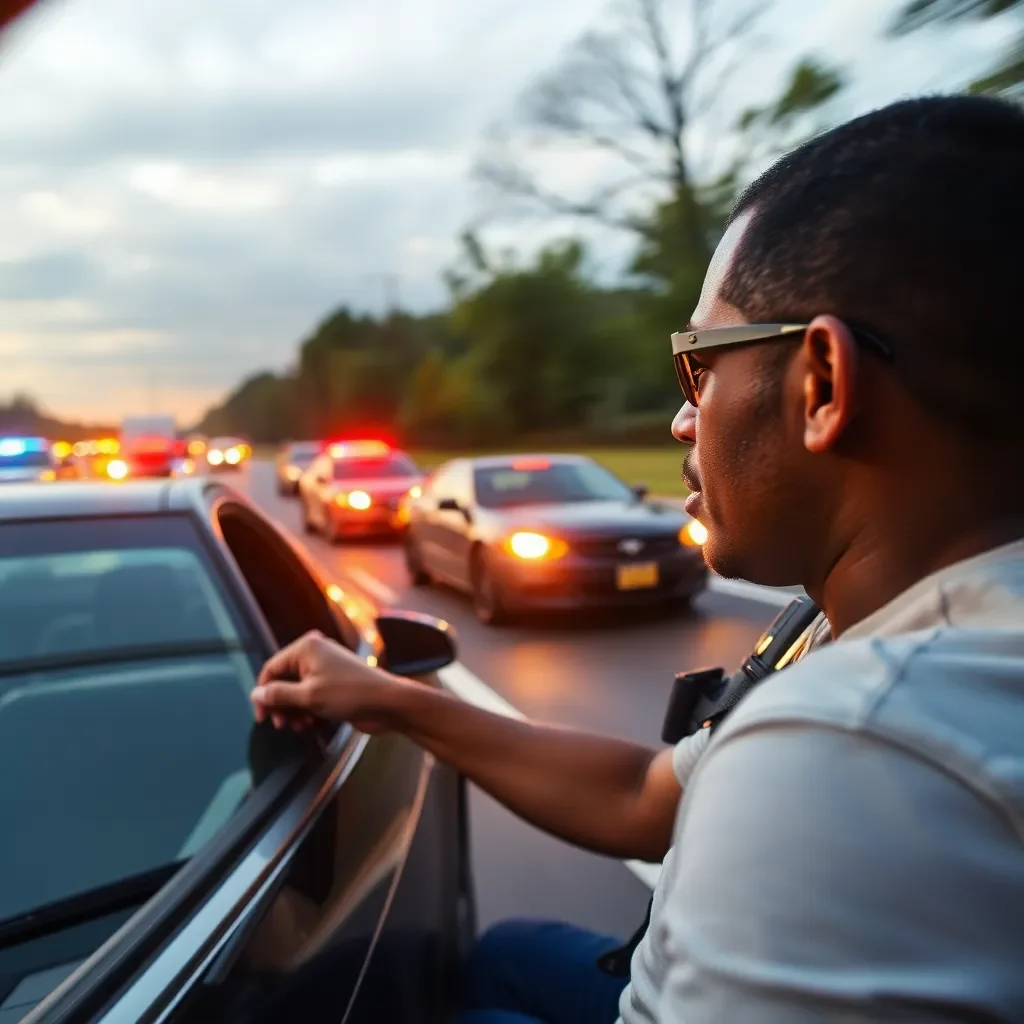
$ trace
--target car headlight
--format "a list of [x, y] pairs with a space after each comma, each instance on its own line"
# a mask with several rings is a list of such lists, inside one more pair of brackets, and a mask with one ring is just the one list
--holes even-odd
[[522, 531], [512, 534], [505, 543], [506, 550], [519, 559], [532, 561], [556, 559], [563, 556], [568, 550], [568, 546], [564, 541], [531, 531]]
[[693, 519], [680, 530], [678, 535], [680, 544], [691, 547], [701, 547], [708, 540], [708, 531], [706, 527], [696, 519]]
[[113, 480], [124, 480], [128, 475], [128, 465], [123, 460], [117, 459], [112, 459], [107, 463], [106, 470], [107, 475]]
[[368, 510], [372, 504], [371, 496], [365, 491], [357, 490], [338, 497], [344, 499], [343, 503], [354, 510], [363, 511]]
[[422, 487], [419, 485], [413, 485], [408, 492], [409, 498], [414, 500], [419, 499], [422, 495]]
[[295, 482], [299, 480], [301, 476], [301, 468], [291, 465], [286, 468], [286, 476], [290, 481]]
[[237, 448], [231, 448], [226, 452], [224, 457], [227, 463], [231, 465], [238, 465], [242, 459], [242, 452]]
[[210, 465], [215, 466], [223, 465], [224, 459], [224, 453], [216, 449], [212, 449], [207, 452], [207, 460]]

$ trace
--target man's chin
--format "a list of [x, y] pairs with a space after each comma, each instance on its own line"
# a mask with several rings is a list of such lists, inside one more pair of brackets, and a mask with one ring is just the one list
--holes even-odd
[[[779, 573], [779, 566], [766, 566], [761, 560], [716, 541], [713, 531], [703, 546], [703, 554], [705, 562], [710, 570], [720, 577], [744, 581], [767, 587], [780, 587], [794, 585], [788, 579], [788, 574]], [[784, 574], [788, 582], [782, 582]]]

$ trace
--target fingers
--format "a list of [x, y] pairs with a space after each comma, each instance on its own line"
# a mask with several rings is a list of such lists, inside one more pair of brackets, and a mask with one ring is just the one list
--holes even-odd
[[297, 682], [270, 682], [256, 687], [251, 694], [256, 710], [258, 720], [262, 721], [267, 714], [274, 716], [282, 712], [307, 711], [311, 704], [311, 688], [309, 683]]
[[275, 680], [292, 678], [301, 679], [303, 673], [304, 663], [308, 661], [318, 645], [324, 638], [319, 632], [314, 631], [307, 634], [273, 654], [264, 665], [257, 680], [257, 687], [261, 687]]

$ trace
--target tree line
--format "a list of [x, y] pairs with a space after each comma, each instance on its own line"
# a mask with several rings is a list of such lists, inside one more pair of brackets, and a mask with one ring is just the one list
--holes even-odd
[[[502, 215], [572, 218], [629, 233], [633, 256], [620, 282], [599, 284], [586, 246], [577, 238], [551, 244], [528, 261], [489, 250], [479, 229], [463, 234], [458, 263], [447, 272], [449, 308], [423, 317], [395, 311], [377, 318], [342, 308], [329, 314], [301, 344], [293, 367], [286, 374], [260, 373], [247, 379], [198, 425], [203, 432], [242, 434], [259, 443], [373, 431], [410, 445], [456, 447], [536, 440], [647, 443], [667, 439], [667, 416], [679, 401], [668, 359], [668, 335], [683, 325], [698, 300], [703, 275], [738, 189], [772, 157], [828, 125], [830, 102], [846, 86], [846, 72], [811, 55], [797, 62], [780, 94], [726, 122], [719, 107], [724, 88], [755, 46], [762, 44], [763, 3], [747, 7], [718, 0], [693, 0], [687, 26], [674, 19], [678, 10], [662, 0], [621, 0], [600, 25], [577, 40], [553, 69], [529, 89], [506, 124], [488, 136], [474, 174], [491, 189]], [[1020, 17], [1024, 0], [912, 0], [895, 11], [889, 30], [893, 37], [977, 19]], [[1024, 79], [1024, 33], [1010, 34], [1010, 43], [979, 80], [954, 84], [970, 90], [1019, 96]], [[603, 172], [576, 194], [550, 186], [538, 156], [598, 154]], [[703, 124], [727, 124], [716, 146], [697, 146], [693, 128]]]

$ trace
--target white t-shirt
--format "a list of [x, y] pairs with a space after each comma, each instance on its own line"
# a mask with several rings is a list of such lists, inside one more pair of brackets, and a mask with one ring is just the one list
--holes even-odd
[[644, 995], [648, 1016], [631, 1018], [666, 1024], [842, 1024], [855, 1021], [1024, 1021], [1024, 539], [950, 567], [920, 582], [836, 640], [756, 688], [719, 729], [690, 777], [677, 820], [673, 860], [663, 873], [660, 912], [649, 937], [659, 968], [660, 991]]
[[[650, 925], [637, 947], [631, 960], [630, 981], [620, 999], [620, 1024], [654, 1024], [656, 1009], [668, 967], [664, 949], [652, 940], [662, 916], [665, 900], [665, 880], [672, 876], [675, 851], [674, 846], [666, 855], [658, 882], [654, 888]], [[673, 770], [685, 793], [690, 776], [711, 740], [711, 730], [703, 729], [676, 745], [673, 751]], [[792, 660], [797, 661], [829, 639], [829, 626], [824, 614], [820, 614], [804, 632], [804, 646]]]

